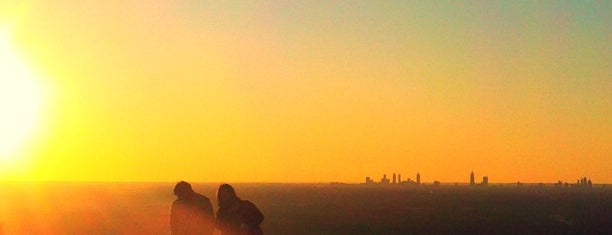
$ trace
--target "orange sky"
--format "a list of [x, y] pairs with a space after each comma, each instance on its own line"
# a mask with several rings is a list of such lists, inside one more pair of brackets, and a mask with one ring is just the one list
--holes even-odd
[[612, 129], [611, 2], [489, 2], [453, 1], [446, 2], [372, 1], [235, 1], [22, 1], [18, 3], [0, 2], [0, 25], [5, 25], [14, 48], [38, 76], [46, 91], [38, 122], [26, 140], [9, 156], [17, 161], [0, 173], [0, 180], [152, 181], [295, 182], [362, 181], [366, 175], [379, 179], [383, 174], [402, 173], [405, 179], [420, 171], [423, 181], [468, 181], [471, 169], [480, 177], [487, 174], [492, 182], [555, 182], [559, 180], [573, 182], [579, 177], [588, 176], [595, 182], [612, 183]]

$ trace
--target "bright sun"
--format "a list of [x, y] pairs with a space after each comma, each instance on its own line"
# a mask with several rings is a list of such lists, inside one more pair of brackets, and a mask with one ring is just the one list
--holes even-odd
[[32, 130], [38, 119], [40, 105], [42, 100], [41, 88], [35, 77], [33, 72], [24, 64], [12, 46], [9, 35], [4, 32], [0, 31], [0, 165], [9, 165], [15, 161], [16, 149], [28, 136], [32, 134]]

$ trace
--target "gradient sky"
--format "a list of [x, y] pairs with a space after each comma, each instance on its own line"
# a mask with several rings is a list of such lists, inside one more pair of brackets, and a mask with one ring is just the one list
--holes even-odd
[[379, 179], [383, 174], [402, 173], [405, 179], [420, 171], [423, 181], [467, 182], [473, 169], [477, 178], [487, 174], [492, 182], [574, 182], [578, 177], [589, 176], [595, 183], [612, 182], [612, 1], [160, 1], [110, 1], [0, 1], [0, 25], [6, 25], [15, 49], [36, 72], [46, 91], [39, 122], [25, 143], [12, 154], [21, 161], [10, 171], [0, 172], [0, 179], [35, 180], [132, 181], [293, 182], [362, 181], [366, 175]]

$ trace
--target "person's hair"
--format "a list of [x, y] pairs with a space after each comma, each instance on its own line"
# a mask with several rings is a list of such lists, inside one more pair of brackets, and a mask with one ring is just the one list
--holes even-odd
[[193, 192], [191, 185], [187, 182], [183, 181], [181, 181], [177, 183], [174, 189], [174, 194], [179, 197], [183, 197], [187, 195], [192, 192]]
[[[231, 185], [227, 184], [223, 184], [221, 185], [220, 185], [218, 190], [217, 193], [217, 198], [219, 206], [219, 207], [224, 208], [230, 205], [239, 200], [239, 199], [236, 194], [234, 189]], [[221, 198], [222, 195], [228, 196], [225, 198]]]

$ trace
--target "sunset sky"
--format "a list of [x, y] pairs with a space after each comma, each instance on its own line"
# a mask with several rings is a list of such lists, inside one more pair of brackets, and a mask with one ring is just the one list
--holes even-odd
[[383, 174], [402, 173], [404, 180], [420, 171], [423, 181], [467, 182], [472, 169], [478, 178], [488, 175], [491, 182], [575, 182], [578, 177], [587, 176], [595, 183], [612, 183], [612, 1], [162, 1], [42, 1], [0, 1], [0, 61], [5, 73], [0, 72], [0, 122], [0, 151], [0, 180], [145, 181], [272, 182], [360, 182], [368, 175], [378, 180]]

